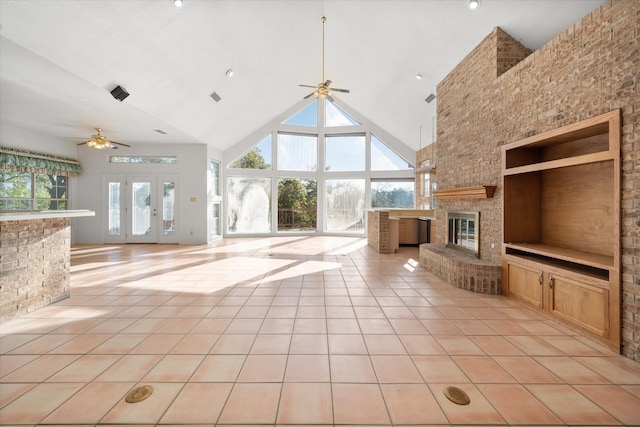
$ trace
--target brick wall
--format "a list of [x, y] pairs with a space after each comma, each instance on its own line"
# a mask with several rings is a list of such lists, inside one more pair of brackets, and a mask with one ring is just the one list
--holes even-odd
[[[446, 210], [480, 210], [481, 218], [481, 258], [494, 262], [500, 259], [502, 228], [501, 209], [502, 199], [500, 146], [536, 134], [620, 108], [622, 112], [622, 220], [623, 354], [640, 361], [640, 2], [633, 0], [610, 0], [561, 33], [535, 52], [528, 54], [528, 50], [497, 27], [438, 85], [437, 140], [436, 151], [438, 189], [477, 185], [498, 185], [494, 198], [479, 200], [439, 200], [436, 216], [442, 224]], [[438, 242], [445, 240], [444, 233], [438, 233]]]
[[51, 303], [66, 298], [70, 295], [70, 218], [0, 221], [0, 321], [26, 314]]
[[387, 254], [391, 252], [390, 248], [389, 233], [389, 211], [368, 211], [367, 235], [368, 245], [375, 249], [378, 253]]

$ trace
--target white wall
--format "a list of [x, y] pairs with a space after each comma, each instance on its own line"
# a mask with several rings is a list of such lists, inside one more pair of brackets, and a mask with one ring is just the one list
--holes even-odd
[[[69, 209], [88, 209], [96, 212], [96, 217], [74, 218], [71, 222], [71, 235], [72, 243], [103, 244], [104, 202], [103, 176], [111, 174], [170, 174], [179, 176], [178, 202], [180, 227], [177, 231], [178, 243], [189, 244], [200, 244], [208, 242], [208, 233], [209, 181], [207, 175], [210, 160], [222, 160], [222, 153], [203, 144], [139, 144], [130, 148], [114, 150], [95, 150], [85, 146], [77, 147], [75, 143], [66, 140], [4, 124], [0, 128], [0, 146], [40, 152], [60, 156], [74, 158], [80, 161], [83, 170], [80, 176], [69, 178]], [[177, 156], [177, 164], [170, 165], [154, 164], [112, 164], [107, 161], [109, 155], [152, 156]]]
[[51, 136], [30, 131], [3, 123], [0, 127], [0, 145], [23, 150], [31, 150], [53, 155], [76, 158], [76, 147], [75, 143]]
[[[137, 146], [115, 150], [98, 150], [85, 147], [78, 148], [78, 159], [81, 163], [83, 171], [79, 178], [77, 204], [81, 208], [96, 211], [96, 216], [92, 218], [80, 218], [76, 225], [74, 241], [78, 243], [103, 243], [103, 235], [106, 227], [105, 214], [105, 190], [103, 186], [103, 176], [116, 174], [125, 175], [175, 175], [179, 176], [178, 199], [179, 210], [178, 215], [179, 226], [176, 231], [178, 243], [187, 244], [198, 244], [207, 243], [208, 238], [207, 233], [207, 168], [209, 160], [207, 146], [203, 144], [138, 144]], [[134, 156], [177, 156], [177, 164], [145, 164], [109, 163], [107, 158], [111, 155]]]

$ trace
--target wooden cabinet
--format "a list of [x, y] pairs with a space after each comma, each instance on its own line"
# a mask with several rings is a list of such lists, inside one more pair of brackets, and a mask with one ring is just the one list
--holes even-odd
[[503, 283], [504, 293], [523, 300], [558, 319], [580, 328], [620, 352], [620, 140], [621, 128], [619, 109], [605, 114], [503, 146], [502, 150], [503, 174]]
[[419, 244], [419, 231], [418, 220], [414, 218], [399, 218], [399, 244]]

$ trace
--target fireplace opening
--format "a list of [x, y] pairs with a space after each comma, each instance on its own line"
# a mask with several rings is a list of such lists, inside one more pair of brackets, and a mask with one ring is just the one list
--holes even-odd
[[479, 258], [479, 252], [480, 224], [479, 217], [480, 213], [476, 211], [447, 211], [448, 247], [458, 250], [462, 252]]

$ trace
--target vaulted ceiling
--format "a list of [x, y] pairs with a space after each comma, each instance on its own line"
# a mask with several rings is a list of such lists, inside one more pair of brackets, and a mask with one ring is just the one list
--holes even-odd
[[[351, 89], [350, 94], [333, 94], [415, 150], [431, 142], [437, 101], [426, 104], [425, 98], [436, 91], [436, 85], [497, 25], [525, 45], [534, 50], [602, 4], [605, 0], [482, 0], [479, 9], [469, 10], [467, 0], [185, 0], [181, 8], [174, 7], [172, 0], [0, 0], [0, 125], [16, 126], [60, 138], [73, 144], [101, 127], [109, 138], [126, 143], [205, 143], [223, 151], [301, 100], [309, 91], [298, 84], [316, 85], [322, 79], [322, 16], [326, 16], [325, 73], [335, 87]], [[121, 103], [108, 93], [119, 84], [131, 94]], [[218, 103], [209, 96], [214, 91], [222, 98]], [[224, 75], [229, 68], [236, 73], [230, 78]]]

